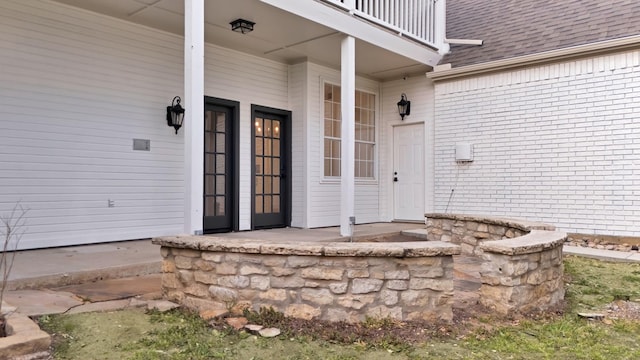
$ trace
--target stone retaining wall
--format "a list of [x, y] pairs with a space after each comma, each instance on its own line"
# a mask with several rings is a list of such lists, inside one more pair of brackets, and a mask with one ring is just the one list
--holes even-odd
[[163, 292], [166, 297], [198, 311], [218, 313], [249, 308], [256, 310], [262, 307], [270, 307], [291, 317], [337, 321], [361, 321], [369, 317], [389, 317], [400, 320], [424, 319], [451, 320], [453, 299], [453, 255], [460, 253], [460, 247], [449, 243], [435, 242], [383, 243], [278, 243], [208, 237], [183, 236], [153, 239], [153, 243], [160, 245], [163, 258]]
[[562, 246], [567, 237], [565, 233], [555, 232], [555, 227], [551, 225], [508, 219], [482, 217], [452, 214], [426, 214], [428, 240], [445, 240], [460, 245], [464, 255], [479, 257], [482, 261], [480, 276], [481, 280], [480, 303], [502, 314], [517, 312], [523, 313], [550, 309], [560, 304], [564, 297]]

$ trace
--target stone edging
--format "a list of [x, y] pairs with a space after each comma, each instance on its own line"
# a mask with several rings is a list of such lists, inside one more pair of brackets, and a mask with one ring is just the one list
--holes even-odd
[[231, 241], [227, 238], [182, 235], [154, 238], [152, 244], [170, 248], [178, 248], [212, 252], [236, 253], [270, 255], [305, 256], [363, 257], [402, 257], [406, 258], [448, 256], [460, 254], [460, 247], [451, 243], [439, 241], [431, 241], [427, 242], [421, 241], [396, 243], [342, 242], [305, 242], [287, 241], [267, 242], [250, 239], [235, 239]]
[[556, 229], [554, 225], [544, 223], [518, 219], [497, 217], [447, 213], [427, 213], [424, 218], [431, 219], [445, 219], [462, 221], [467, 222], [476, 222], [488, 225], [493, 225], [516, 229], [523, 231], [538, 230], [554, 231]]
[[535, 253], [561, 246], [565, 242], [566, 234], [561, 232], [533, 230], [529, 233], [520, 237], [509, 239], [488, 241], [481, 243], [480, 247], [483, 251], [508, 255], [518, 255]]
[[27, 316], [17, 313], [13, 313], [7, 316], [7, 328], [9, 336], [0, 339], [0, 359], [11, 359], [27, 355], [48, 351], [51, 342], [51, 338], [49, 334], [43, 331]]

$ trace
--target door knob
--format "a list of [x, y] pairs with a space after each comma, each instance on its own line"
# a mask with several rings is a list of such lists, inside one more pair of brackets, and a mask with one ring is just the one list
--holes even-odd
[[396, 182], [398, 181], [397, 172], [394, 172], [394, 176], [393, 181]]

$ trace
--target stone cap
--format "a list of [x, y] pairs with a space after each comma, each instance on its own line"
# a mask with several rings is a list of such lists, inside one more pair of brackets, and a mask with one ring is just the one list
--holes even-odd
[[521, 219], [508, 218], [484, 216], [460, 214], [440, 213], [426, 213], [424, 218], [431, 219], [445, 219], [469, 222], [476, 222], [486, 224], [518, 229], [523, 231], [540, 230], [555, 231], [555, 226], [546, 223], [529, 221]]
[[351, 243], [343, 242], [309, 243], [282, 240], [274, 241], [247, 239], [233, 239], [210, 236], [181, 235], [161, 237], [152, 239], [153, 244], [166, 247], [190, 249], [206, 251], [274, 255], [323, 256], [386, 257], [426, 257], [449, 256], [460, 254], [461, 250], [459, 246], [448, 242], [436, 241], [397, 242], [390, 243], [376, 242], [355, 242]]
[[548, 231], [540, 230], [532, 230], [531, 232], [523, 236], [510, 239], [506, 239], [483, 242], [480, 247], [484, 252], [497, 253], [508, 255], [517, 255], [533, 253], [558, 247], [561, 247], [567, 238], [567, 234], [563, 232]]

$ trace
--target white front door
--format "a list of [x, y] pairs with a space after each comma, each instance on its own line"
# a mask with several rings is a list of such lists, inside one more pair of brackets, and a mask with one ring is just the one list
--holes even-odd
[[424, 144], [424, 124], [414, 124], [412, 125], [398, 126], [394, 127], [394, 172], [393, 176], [394, 198], [394, 218], [397, 220], [416, 220], [420, 221], [424, 220], [425, 205], [424, 204], [425, 199]]

